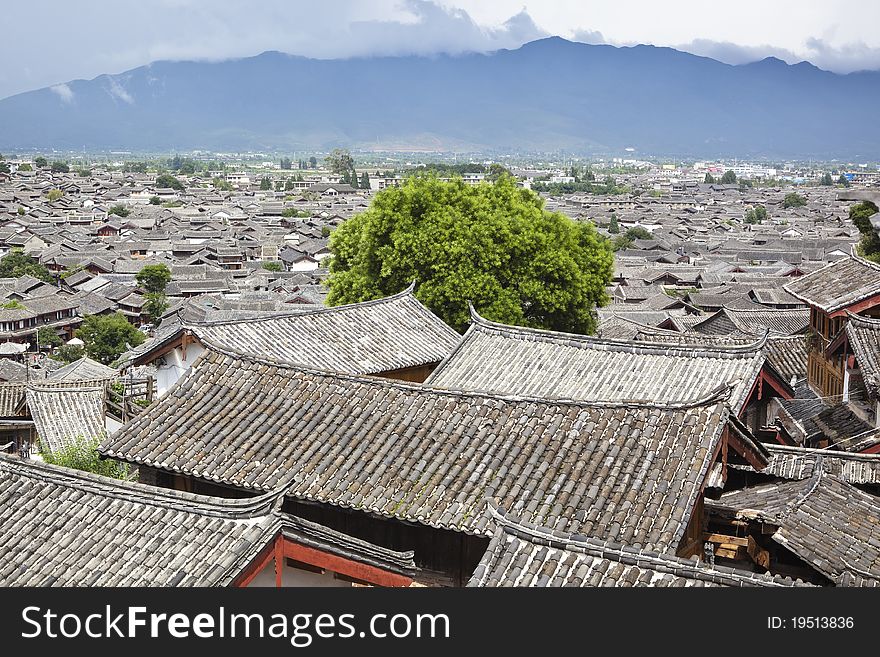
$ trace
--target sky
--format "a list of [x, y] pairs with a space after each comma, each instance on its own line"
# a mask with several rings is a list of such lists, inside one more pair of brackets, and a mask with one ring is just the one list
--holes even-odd
[[577, 41], [625, 46], [641, 43], [668, 46], [735, 65], [774, 56], [791, 63], [807, 60], [824, 69], [842, 73], [880, 67], [880, 0], [738, 0], [728, 3], [699, 0], [531, 0], [224, 0], [30, 0], [3, 4], [4, 37], [0, 42], [0, 97], [81, 78], [89, 79], [104, 73], [117, 73], [161, 59], [222, 59], [255, 55], [270, 49], [318, 58], [382, 55], [484, 52], [512, 47], [553, 34]]

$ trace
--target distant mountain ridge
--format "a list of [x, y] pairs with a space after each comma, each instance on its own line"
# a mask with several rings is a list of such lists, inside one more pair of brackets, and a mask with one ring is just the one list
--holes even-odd
[[497, 149], [611, 153], [630, 147], [639, 153], [676, 156], [807, 157], [880, 159], [880, 125], [875, 117], [880, 95], [880, 71], [835, 75], [805, 62], [791, 66], [774, 57], [738, 67], [664, 47], [588, 45], [553, 37], [488, 54], [382, 57], [324, 61], [270, 51], [254, 57], [216, 62], [160, 61], [116, 75], [106, 75], [24, 93], [0, 100], [0, 150], [13, 148], [115, 150], [300, 150], [344, 146], [355, 148]]

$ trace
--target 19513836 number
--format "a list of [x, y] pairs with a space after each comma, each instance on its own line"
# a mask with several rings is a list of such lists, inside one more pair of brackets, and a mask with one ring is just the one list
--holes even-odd
[[853, 617], [836, 616], [794, 616], [786, 618], [775, 616], [767, 618], [769, 629], [850, 629], [854, 628], [854, 621]]

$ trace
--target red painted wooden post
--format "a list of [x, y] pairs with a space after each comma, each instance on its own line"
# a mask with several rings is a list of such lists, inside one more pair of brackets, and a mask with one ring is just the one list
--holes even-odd
[[276, 581], [276, 588], [282, 588], [282, 574], [284, 563], [284, 540], [282, 534], [279, 533], [275, 540], [274, 558]]

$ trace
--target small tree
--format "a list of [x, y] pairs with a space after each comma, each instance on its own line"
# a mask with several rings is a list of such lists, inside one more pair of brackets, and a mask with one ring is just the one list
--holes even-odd
[[869, 201], [865, 201], [852, 205], [848, 214], [850, 219], [858, 229], [862, 236], [857, 247], [859, 254], [868, 259], [876, 262], [880, 262], [880, 236], [869, 219], [878, 212], [878, 207], [873, 203]]
[[261, 191], [272, 191], [272, 184], [270, 178], [265, 176], [261, 179], [260, 188]]
[[309, 158], [309, 168], [316, 169], [317, 167], [317, 159], [314, 155]]
[[171, 279], [172, 275], [170, 269], [163, 263], [152, 265], [145, 265], [136, 275], [136, 280], [139, 286], [144, 289], [146, 293], [160, 293], [164, 294], [166, 288]]
[[41, 156], [37, 156], [34, 160], [34, 165], [38, 168], [44, 168], [48, 166], [48, 163], [45, 157]]
[[130, 479], [132, 475], [127, 464], [110, 459], [102, 459], [97, 450], [100, 443], [101, 437], [86, 438], [80, 435], [63, 448], [53, 451], [41, 450], [41, 456], [46, 463], [88, 472], [116, 479]]
[[152, 205], [157, 205], [155, 206], [161, 205], [162, 201], [160, 197], [154, 195], [149, 198], [149, 204]]
[[122, 204], [115, 204], [108, 209], [108, 214], [118, 216], [124, 218], [130, 215], [131, 211]]
[[20, 206], [19, 206], [17, 210], [17, 214], [20, 216], [22, 216], [26, 214], [26, 211], [24, 207]]
[[842, 173], [841, 173], [838, 179], [837, 183], [847, 188], [851, 185], [850, 180]]
[[281, 272], [283, 269], [281, 263], [276, 261], [269, 261], [267, 262], [263, 262], [261, 266], [264, 270], [272, 272]]
[[807, 201], [805, 197], [801, 195], [796, 192], [792, 192], [785, 195], [783, 202], [783, 208], [793, 208], [802, 207], [806, 205]]
[[22, 164], [18, 167], [19, 172], [20, 171], [33, 171], [33, 167], [29, 164], [26, 163]]
[[168, 174], [162, 174], [156, 177], [155, 184], [156, 188], [170, 188], [179, 191], [184, 191], [184, 186], [175, 176]]
[[354, 170], [354, 161], [349, 151], [344, 149], [336, 148], [325, 159], [325, 163], [328, 169], [334, 173], [341, 175], [350, 175], [350, 172]]
[[611, 234], [620, 234], [620, 228], [617, 215], [614, 213], [612, 213], [609, 224], [608, 231]]
[[157, 326], [161, 323], [162, 316], [169, 307], [166, 295], [162, 293], [147, 293], [145, 296], [145, 302], [143, 308], [144, 313], [147, 315], [152, 323]]
[[750, 224], [760, 224], [769, 217], [764, 206], [759, 205], [748, 209], [746, 212], [744, 218], [745, 223]]
[[47, 193], [47, 197], [50, 202], [54, 202], [58, 200], [63, 197], [64, 193], [62, 190], [55, 188], [57, 189], [52, 189]]
[[54, 161], [51, 165], [51, 171], [54, 173], [69, 173], [70, 169], [68, 164], [62, 161]]
[[736, 184], [737, 180], [736, 174], [731, 170], [727, 170], [723, 175], [721, 179], [721, 184]]
[[144, 334], [139, 331], [120, 312], [109, 315], [86, 315], [82, 324], [75, 334], [85, 342], [85, 351], [88, 356], [98, 361], [108, 365], [114, 361], [130, 347], [134, 347], [142, 343], [145, 339]]
[[834, 182], [830, 173], [826, 172], [820, 179], [820, 186], [833, 186]]
[[325, 238], [329, 237], [332, 231], [331, 227], [328, 225], [324, 225], [321, 229], [321, 234], [323, 238]]
[[704, 179], [704, 184], [715, 184], [716, 182], [715, 178], [710, 173], [706, 172]]
[[38, 329], [37, 334], [37, 342], [42, 347], [54, 348], [62, 345], [62, 341], [54, 329], [48, 326], [43, 326]]
[[369, 174], [366, 172], [364, 172], [361, 177], [360, 182], [360, 189], [370, 189], [371, 185], [370, 184]]
[[85, 356], [85, 351], [82, 346], [74, 344], [64, 344], [55, 349], [54, 352], [49, 356], [53, 359], [68, 364], [79, 360]]

